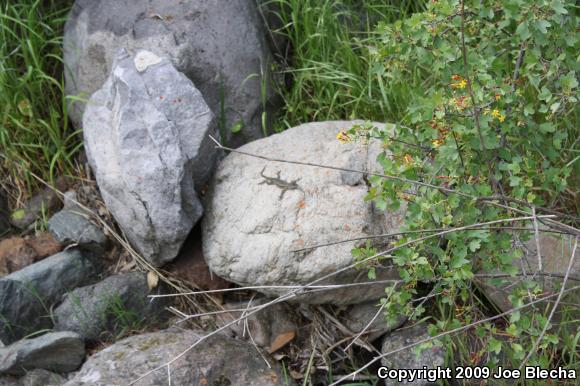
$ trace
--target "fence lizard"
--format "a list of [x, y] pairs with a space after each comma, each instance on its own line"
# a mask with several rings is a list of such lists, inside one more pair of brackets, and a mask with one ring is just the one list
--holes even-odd
[[297, 183], [301, 178], [291, 181], [286, 181], [281, 179], [280, 176], [281, 172], [279, 170], [276, 177], [269, 177], [264, 174], [266, 167], [264, 167], [260, 174], [264, 180], [258, 184], [262, 184], [273, 185], [277, 186], [281, 189], [281, 193], [279, 199], [280, 201], [286, 192], [286, 191], [291, 190], [298, 190], [303, 191]]

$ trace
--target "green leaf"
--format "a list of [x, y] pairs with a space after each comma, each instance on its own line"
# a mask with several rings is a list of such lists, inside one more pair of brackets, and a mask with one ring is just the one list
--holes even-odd
[[568, 14], [568, 12], [564, 7], [561, 1], [557, 0], [555, 1], [553, 1], [551, 6], [552, 10], [558, 14], [565, 15], [563, 14]]
[[525, 21], [521, 23], [517, 26], [516, 33], [519, 36], [522, 41], [528, 39], [531, 35], [527, 21]]
[[500, 353], [502, 348], [502, 342], [492, 337], [489, 341], [488, 344], [488, 352], [492, 352], [496, 354], [496, 355]]
[[480, 248], [481, 244], [481, 240], [471, 240], [469, 244], [469, 249], [473, 252], [477, 251]]
[[551, 26], [551, 22], [550, 24], [547, 20], [538, 20], [535, 24], [536, 28], [542, 33], [545, 34], [547, 33], [547, 28]]
[[550, 122], [546, 122], [541, 124], [540, 123], [539, 128], [540, 132], [545, 133], [553, 133], [556, 129], [554, 124]]

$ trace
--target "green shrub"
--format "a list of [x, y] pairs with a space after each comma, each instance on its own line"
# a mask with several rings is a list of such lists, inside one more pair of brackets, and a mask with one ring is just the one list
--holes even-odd
[[[515, 233], [525, 240], [532, 232], [512, 228], [532, 227], [531, 217], [538, 215], [556, 215], [553, 219], [542, 219], [546, 225], [554, 225], [577, 236], [578, 212], [579, 141], [577, 101], [580, 39], [578, 35], [577, 7], [573, 1], [470, 1], [442, 0], [430, 2], [426, 11], [393, 23], [381, 23], [369, 51], [372, 55], [371, 65], [391, 90], [402, 88], [411, 92], [400, 107], [405, 112], [393, 133], [382, 132], [368, 124], [357, 126], [338, 136], [342, 140], [381, 138], [387, 151], [378, 158], [388, 178], [371, 175], [369, 197], [379, 209], [397, 208], [404, 203], [407, 207], [405, 230], [414, 232], [398, 240], [389, 258], [399, 271], [404, 284], [389, 290], [389, 298], [382, 301], [390, 318], [401, 313], [419, 319], [427, 310], [410, 302], [422, 282], [432, 285], [429, 293], [437, 296], [440, 317], [432, 327], [434, 334], [476, 321], [481, 308], [477, 305], [473, 278], [476, 271], [497, 269], [512, 276], [520, 271], [515, 262], [521, 255], [512, 242]], [[503, 328], [491, 323], [479, 326], [491, 335], [490, 354], [508, 353], [518, 366], [524, 357], [529, 363], [547, 367], [564, 340], [548, 328], [547, 313], [537, 312], [528, 317], [515, 311]], [[542, 294], [544, 277], [533, 276], [525, 280], [525, 291], [515, 291], [510, 299], [515, 308]], [[563, 356], [566, 365], [579, 367], [580, 359], [577, 355]], [[363, 249], [354, 251], [356, 256], [368, 256], [373, 253]], [[538, 354], [527, 358], [527, 353], [540, 347]], [[405, 88], [418, 82], [422, 88]], [[579, 325], [578, 320], [572, 320], [572, 330]], [[528, 221], [513, 220], [517, 217], [528, 217]], [[457, 232], [452, 229], [466, 226], [470, 227]], [[436, 234], [424, 230], [444, 230]]]

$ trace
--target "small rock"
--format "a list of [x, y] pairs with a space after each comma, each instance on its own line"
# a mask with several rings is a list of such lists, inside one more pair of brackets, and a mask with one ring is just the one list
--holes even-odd
[[188, 283], [197, 289], [206, 290], [215, 290], [229, 288], [233, 284], [211, 272], [204, 259], [201, 241], [201, 236], [198, 231], [194, 229], [193, 234], [189, 236], [182, 248], [179, 255], [166, 269], [180, 279]]
[[[90, 357], [84, 364], [81, 369], [65, 386], [103, 386], [127, 384], [184, 352], [186, 353], [170, 364], [171, 384], [178, 385], [242, 385], [265, 386], [288, 385], [277, 363], [273, 363], [267, 359], [267, 364], [255, 347], [249, 343], [230, 338], [220, 334], [214, 335], [191, 348], [206, 333], [199, 331], [170, 329], [161, 331], [128, 337], [110, 346]], [[139, 386], [149, 386], [168, 384], [168, 368], [164, 367], [138, 381]]]
[[7, 347], [0, 348], [0, 374], [21, 375], [25, 374], [26, 370], [39, 368], [59, 372], [68, 372], [76, 370], [83, 361], [85, 354], [85, 350], [84, 343], [78, 334], [71, 332], [51, 332], [32, 339], [27, 339], [19, 341]]
[[[51, 188], [47, 188], [33, 197], [21, 208], [14, 210], [11, 215], [10, 221], [12, 225], [23, 230], [43, 215], [52, 211], [61, 203], [58, 194]], [[66, 190], [68, 185], [67, 179], [63, 177], [59, 177], [55, 182], [54, 188], [62, 192]]]
[[[267, 307], [260, 311], [230, 326], [229, 329], [237, 337], [252, 341], [258, 345], [265, 348], [270, 352], [276, 351], [293, 339], [296, 334], [298, 329], [294, 321], [296, 317], [293, 313], [292, 307], [286, 303], [277, 303]], [[262, 298], [264, 299], [256, 299], [250, 302], [246, 302], [226, 303], [223, 309], [231, 311], [223, 314], [218, 314], [219, 325], [225, 325], [240, 318], [245, 313], [252, 311], [251, 307], [259, 306], [271, 300]], [[287, 337], [288, 341], [280, 342], [280, 337]]]
[[61, 305], [54, 310], [55, 330], [78, 332], [86, 341], [93, 342], [107, 340], [117, 335], [142, 328], [146, 324], [153, 325], [164, 320], [167, 314], [163, 308], [168, 304], [163, 298], [153, 299], [148, 298], [150, 292], [145, 274], [140, 272], [132, 272], [111, 276], [96, 284], [76, 289], [67, 294]]
[[64, 193], [63, 198], [63, 209], [67, 210], [75, 210], [79, 209], [79, 207], [77, 203], [79, 201], [77, 193], [75, 190], [69, 190]]
[[[380, 307], [376, 301], [372, 301], [351, 306], [347, 309], [343, 318], [345, 326], [351, 331], [356, 334], [364, 330], [368, 332], [362, 337], [371, 342], [384, 334], [400, 327], [405, 323], [406, 318], [400, 317], [393, 323], [389, 324], [385, 319], [384, 311], [380, 311]], [[380, 314], [377, 316], [377, 311]]]
[[122, 49], [118, 54], [109, 77], [101, 89], [94, 93], [87, 104], [83, 119], [84, 144], [88, 159], [107, 207], [134, 246], [144, 258], [156, 266], [161, 266], [175, 258], [188, 234], [204, 212], [195, 190], [204, 184], [212, 170], [217, 153], [208, 136], [217, 130], [214, 116], [200, 93], [191, 81], [165, 58], [139, 72], [134, 62], [147, 51], [138, 51], [133, 57]]
[[49, 313], [52, 306], [60, 300], [63, 294], [79, 286], [88, 284], [96, 280], [102, 268], [91, 254], [83, 254], [77, 249], [69, 249], [35, 263], [0, 279], [0, 340], [6, 344], [11, 343], [31, 333], [44, 328], [50, 328], [52, 324]]
[[0, 241], [0, 277], [23, 268], [33, 263], [37, 256], [36, 251], [28, 244], [24, 238], [20, 237], [13, 237]]
[[48, 222], [48, 228], [55, 238], [63, 245], [76, 245], [80, 248], [89, 250], [99, 254], [103, 253], [106, 249], [108, 240], [100, 228], [87, 219], [86, 215], [74, 210], [62, 210], [54, 215]]
[[[445, 359], [445, 351], [441, 348], [434, 345], [433, 347], [423, 350], [419, 356], [416, 355], [412, 348], [406, 349], [392, 354], [385, 357], [381, 360], [382, 365], [391, 369], [423, 369], [425, 365], [427, 369], [434, 369], [439, 366], [443, 366]], [[410, 345], [430, 337], [425, 324], [420, 323], [408, 328], [399, 329], [385, 336], [382, 344], [381, 353], [385, 354]], [[425, 379], [419, 379], [412, 382], [404, 382], [399, 384], [418, 386], [433, 384]], [[384, 381], [386, 385], [398, 385], [397, 381], [388, 379]]]

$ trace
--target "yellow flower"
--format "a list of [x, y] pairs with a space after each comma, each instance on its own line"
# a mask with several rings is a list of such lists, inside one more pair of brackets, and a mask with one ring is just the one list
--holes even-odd
[[452, 88], [457, 89], [464, 89], [466, 87], [467, 83], [465, 79], [463, 79], [457, 83], [452, 83], [451, 86]]
[[442, 145], [445, 142], [441, 139], [435, 139], [437, 140], [433, 140], [432, 143], [434, 147], [438, 147]]
[[338, 133], [336, 137], [341, 143], [346, 143], [352, 141], [352, 138], [344, 131], [342, 131]]
[[504, 122], [505, 118], [506, 117], [502, 114], [500, 112], [498, 109], [494, 109], [491, 111], [491, 115], [495, 118], [497, 118], [499, 122]]
[[459, 82], [457, 83], [451, 83], [451, 85], [450, 86], [455, 89], [464, 89], [467, 85], [467, 84], [466, 80], [459, 75], [454, 75], [450, 78], [454, 81]]
[[407, 154], [406, 154], [403, 159], [404, 159], [404, 163], [408, 165], [412, 163], [413, 161], [413, 159], [411, 155]]

